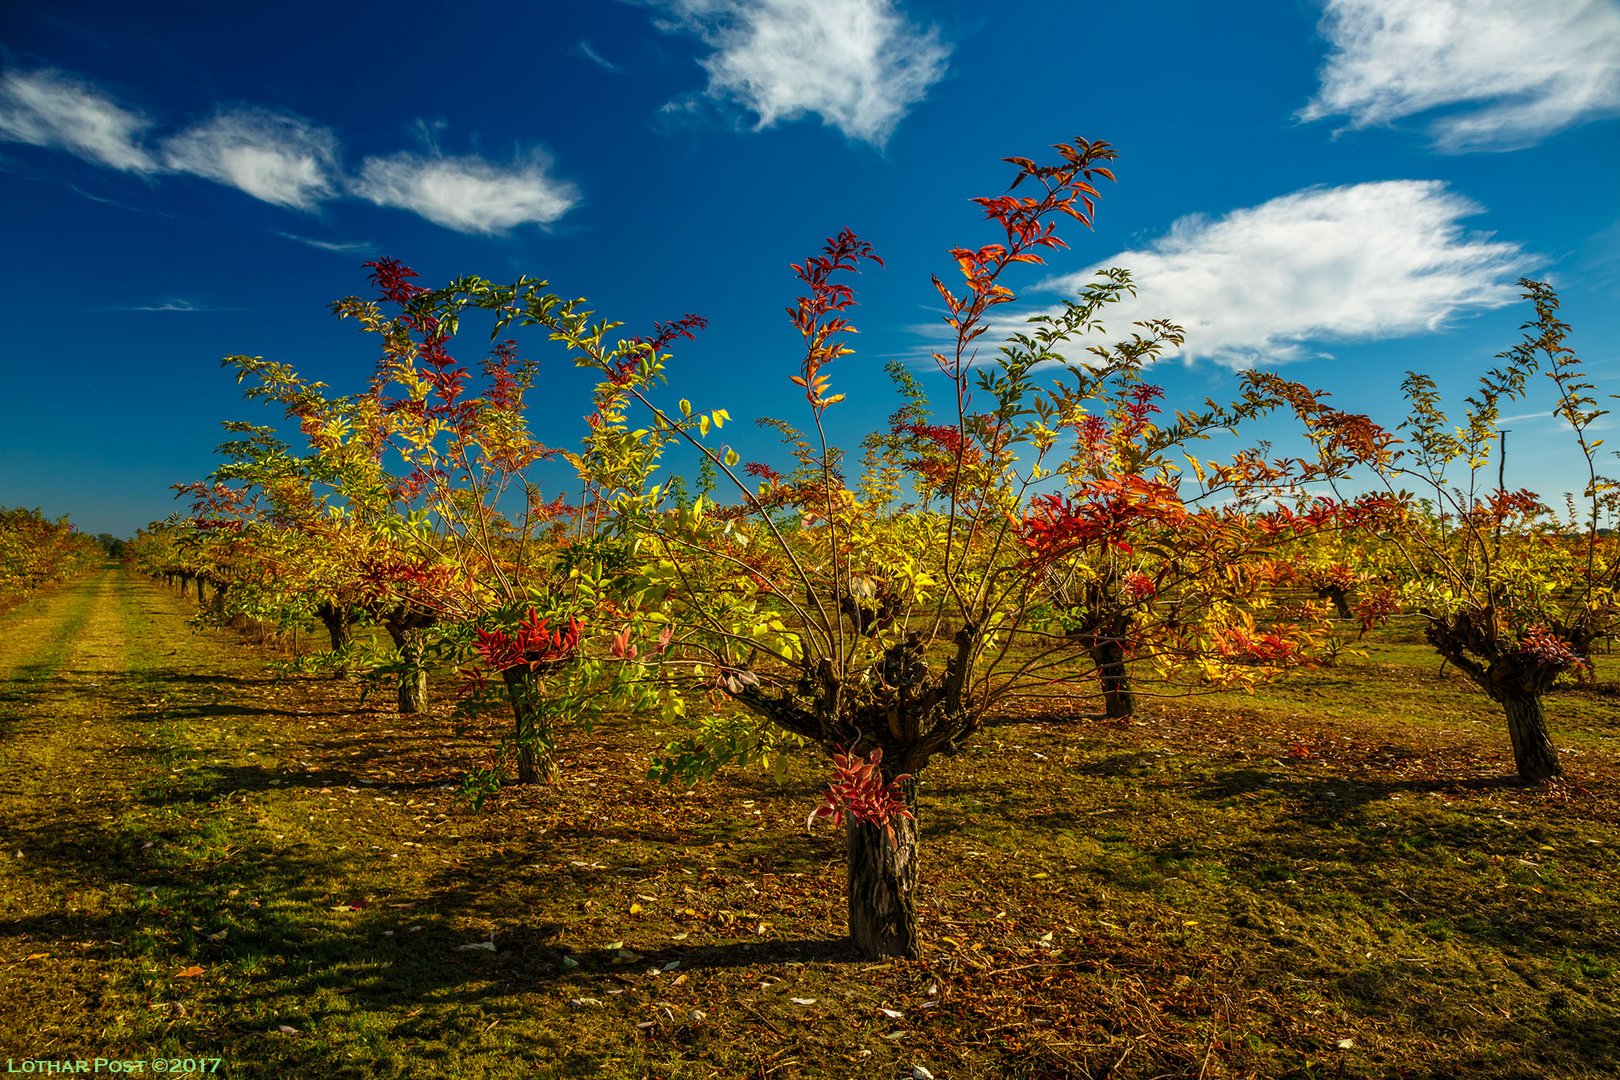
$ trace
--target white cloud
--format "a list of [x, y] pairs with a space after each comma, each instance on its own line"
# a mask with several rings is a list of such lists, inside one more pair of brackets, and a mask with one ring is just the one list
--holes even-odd
[[576, 187], [548, 176], [548, 163], [539, 153], [509, 167], [498, 166], [477, 157], [424, 156], [404, 152], [390, 157], [365, 159], [353, 192], [379, 205], [412, 211], [436, 224], [465, 233], [498, 233], [523, 224], [549, 224], [559, 219], [580, 200]]
[[932, 30], [918, 30], [897, 11], [893, 0], [662, 0], [675, 19], [661, 28], [696, 33], [715, 51], [701, 62], [709, 75], [708, 95], [737, 101], [757, 114], [759, 128], [813, 114], [850, 137], [881, 146], [906, 114], [944, 74], [950, 51]]
[[1466, 231], [1457, 223], [1482, 208], [1435, 181], [1388, 181], [1301, 191], [1215, 219], [1189, 217], [1177, 221], [1167, 235], [1141, 250], [1124, 251], [1090, 269], [1043, 284], [1073, 294], [1103, 266], [1130, 268], [1140, 292], [1103, 312], [1112, 337], [1122, 336], [1131, 321], [1160, 317], [1182, 324], [1188, 333], [1182, 355], [1240, 368], [1322, 355], [1322, 346], [1333, 341], [1383, 339], [1437, 330], [1460, 313], [1514, 303], [1518, 293], [1510, 281], [1527, 261], [1519, 246]]
[[1620, 7], [1611, 0], [1329, 0], [1320, 29], [1334, 48], [1322, 71], [1319, 93], [1299, 114], [1305, 121], [1345, 114], [1356, 128], [1383, 124], [1448, 106], [1476, 106], [1440, 116], [1431, 126], [1438, 146], [1451, 151], [1521, 147], [1586, 119], [1620, 112]]
[[338, 140], [330, 131], [296, 117], [255, 108], [242, 108], [221, 113], [164, 141], [165, 163], [173, 170], [197, 175], [241, 190], [258, 199], [280, 206], [307, 210], [335, 193], [333, 178], [337, 169]]
[[88, 161], [124, 171], [143, 173], [154, 171], [158, 165], [140, 144], [141, 135], [151, 123], [141, 114], [125, 108], [97, 88], [56, 71], [43, 69], [28, 73], [10, 72], [0, 79], [0, 139], [65, 150]]

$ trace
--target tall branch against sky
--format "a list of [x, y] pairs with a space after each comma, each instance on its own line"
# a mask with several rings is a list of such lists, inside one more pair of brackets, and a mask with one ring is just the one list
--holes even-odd
[[933, 30], [920, 30], [901, 14], [892, 0], [664, 0], [675, 21], [670, 26], [697, 33], [715, 50], [701, 61], [709, 76], [708, 94], [716, 98], [734, 100], [757, 115], [760, 129], [813, 114], [851, 138], [882, 146], [911, 108], [920, 102], [945, 73], [950, 50]]
[[1381, 125], [1452, 106], [1467, 106], [1438, 116], [1428, 125], [1438, 147], [1449, 152], [1526, 146], [1584, 120], [1620, 113], [1620, 7], [1611, 0], [1329, 0], [1321, 30], [1333, 48], [1322, 70], [1320, 91], [1299, 114], [1305, 121], [1347, 115], [1353, 128]]

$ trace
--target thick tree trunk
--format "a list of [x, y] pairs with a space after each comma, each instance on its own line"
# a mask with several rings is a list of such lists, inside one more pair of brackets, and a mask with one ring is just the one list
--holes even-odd
[[[916, 890], [918, 875], [916, 822], [911, 818], [891, 817], [887, 828], [846, 819], [848, 887], [848, 923], [851, 940], [865, 956], [876, 959], [891, 957], [916, 958], [919, 944]], [[915, 780], [903, 783], [907, 805], [915, 809]]]
[[519, 784], [557, 783], [560, 773], [552, 743], [552, 734], [535, 698], [534, 675], [523, 668], [515, 667], [502, 672], [515, 718], [514, 737], [516, 749]]
[[1531, 692], [1505, 693], [1499, 698], [1505, 710], [1512, 748], [1520, 778], [1527, 782], [1537, 782], [1563, 776], [1563, 771], [1547, 729], [1540, 694]]
[[[316, 615], [328, 632], [333, 654], [342, 655], [352, 641], [351, 630], [354, 619], [352, 609], [329, 602], [322, 602], [316, 609]], [[347, 663], [340, 661], [334, 673], [339, 677], [346, 677], [348, 673]]]
[[398, 712], [402, 715], [412, 715], [425, 711], [427, 698], [427, 674], [423, 661], [423, 647], [409, 631], [393, 620], [385, 620], [384, 624], [399, 654], [401, 666], [398, 678]]
[[1350, 620], [1354, 619], [1354, 614], [1348, 603], [1347, 592], [1344, 588], [1337, 586], [1327, 586], [1318, 589], [1318, 596], [1328, 598], [1333, 602], [1338, 618], [1342, 620]]
[[433, 625], [433, 616], [413, 615], [401, 605], [382, 617], [382, 629], [389, 631], [389, 639], [400, 654], [399, 703], [401, 716], [409, 716], [428, 710], [428, 672], [421, 647], [420, 628]]
[[399, 676], [398, 695], [398, 712], [403, 715], [411, 715], [423, 712], [427, 707], [427, 672], [423, 663], [422, 647], [418, 642], [408, 641], [400, 647], [401, 657], [405, 665]]
[[351, 639], [351, 621], [347, 611], [331, 603], [324, 602], [316, 608], [316, 615], [328, 632], [333, 652], [338, 652], [347, 647]]
[[1126, 718], [1134, 715], [1135, 703], [1123, 643], [1115, 638], [1103, 638], [1089, 650], [1098, 672], [1103, 694], [1105, 717], [1113, 719]]

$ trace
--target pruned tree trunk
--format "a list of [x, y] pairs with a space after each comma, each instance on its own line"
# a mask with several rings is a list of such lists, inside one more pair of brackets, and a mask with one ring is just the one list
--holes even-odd
[[512, 667], [502, 673], [514, 714], [514, 739], [516, 747], [518, 784], [556, 783], [561, 775], [554, 751], [550, 726], [540, 707], [533, 673], [523, 667]]
[[399, 676], [398, 691], [398, 712], [403, 715], [412, 715], [425, 711], [427, 707], [427, 672], [423, 662], [423, 650], [421, 644], [414, 640], [406, 640], [399, 648], [404, 667]]
[[[316, 607], [316, 615], [328, 632], [332, 653], [342, 655], [352, 642], [352, 628], [356, 612], [351, 608], [328, 601], [324, 601]], [[348, 675], [347, 663], [340, 660], [335, 672], [340, 678]]]
[[400, 658], [400, 671], [398, 681], [398, 710], [401, 715], [411, 715], [425, 711], [427, 706], [427, 672], [425, 664], [425, 651], [419, 631], [435, 623], [434, 616], [401, 603], [382, 614], [381, 621], [395, 646]]
[[1102, 638], [1088, 650], [1097, 668], [1104, 700], [1104, 713], [1107, 718], [1118, 719], [1133, 716], [1135, 712], [1135, 702], [1123, 644], [1118, 638]]
[[1346, 621], [1354, 619], [1354, 614], [1348, 602], [1347, 590], [1339, 586], [1325, 586], [1318, 588], [1317, 593], [1319, 597], [1331, 599], [1338, 618]]
[[1506, 714], [1511, 744], [1520, 778], [1531, 783], [1562, 777], [1564, 772], [1546, 726], [1541, 694], [1532, 692], [1511, 692], [1502, 694], [1499, 698]]
[[[851, 940], [864, 955], [873, 959], [892, 957], [914, 958], [918, 955], [919, 941], [916, 888], [918, 879], [918, 837], [915, 819], [892, 816], [886, 827], [846, 819], [846, 859], [848, 875], [848, 923]], [[915, 780], [902, 782], [907, 804], [915, 811]]]
[[384, 625], [400, 657], [400, 668], [397, 685], [397, 700], [398, 712], [402, 715], [412, 715], [425, 711], [427, 698], [427, 674], [424, 664], [423, 648], [416, 636], [395, 620], [385, 620]]

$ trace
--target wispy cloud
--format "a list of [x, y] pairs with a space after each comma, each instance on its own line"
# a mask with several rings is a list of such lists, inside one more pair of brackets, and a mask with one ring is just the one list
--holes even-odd
[[[428, 151], [365, 159], [358, 176], [345, 180], [340, 167], [340, 142], [333, 130], [288, 113], [251, 106], [229, 108], [160, 140], [156, 156], [141, 145], [141, 136], [153, 125], [143, 114], [128, 109], [91, 84], [49, 69], [0, 76], [0, 141], [22, 142], [69, 151], [97, 164], [145, 174], [185, 173], [233, 187], [265, 202], [290, 209], [312, 210], [325, 200], [349, 193], [382, 205], [410, 210], [441, 226], [467, 233], [499, 233], [524, 224], [547, 225], [559, 219], [581, 199], [577, 187], [550, 175], [550, 159], [536, 149], [503, 166], [476, 156], [446, 156], [436, 148], [440, 125], [422, 124], [421, 132]], [[283, 234], [308, 245], [345, 254], [372, 250], [369, 244], [330, 242]], [[181, 305], [125, 310], [197, 310]], [[110, 201], [81, 191], [88, 198]]]
[[1333, 48], [1323, 68], [1318, 95], [1298, 114], [1306, 121], [1344, 115], [1355, 129], [1383, 124], [1448, 106], [1474, 106], [1441, 115], [1430, 127], [1439, 148], [1452, 151], [1518, 148], [1589, 118], [1620, 113], [1620, 9], [1610, 0], [1329, 0], [1320, 29]]
[[1140, 292], [1105, 312], [1108, 327], [1118, 335], [1134, 320], [1161, 317], [1183, 324], [1188, 334], [1183, 356], [1238, 368], [1322, 356], [1324, 346], [1336, 341], [1385, 339], [1438, 330], [1461, 313], [1511, 304], [1518, 295], [1510, 280], [1528, 261], [1521, 247], [1462, 229], [1459, 221], [1482, 210], [1438, 181], [1390, 181], [1302, 191], [1213, 219], [1197, 216], [1177, 220], [1167, 235], [1142, 249], [1125, 251], [1082, 272], [1051, 280], [1044, 285], [1073, 294], [1104, 265], [1131, 269]]
[[182, 298], [171, 298], [144, 304], [119, 305], [107, 307], [103, 310], [125, 312], [170, 313], [199, 313], [240, 310], [236, 308], [217, 307]]
[[660, 25], [663, 30], [698, 34], [714, 51], [701, 61], [709, 76], [707, 92], [712, 98], [733, 100], [757, 114], [759, 129], [812, 114], [852, 138], [881, 146], [908, 112], [945, 73], [950, 50], [933, 30], [918, 29], [898, 11], [894, 0], [660, 0], [672, 17]]
[[559, 219], [580, 200], [575, 186], [549, 176], [547, 159], [537, 152], [510, 166], [500, 166], [474, 156], [460, 157], [430, 156], [402, 153], [387, 157], [366, 158], [353, 188], [355, 193], [379, 205], [412, 211], [436, 224], [465, 233], [499, 233], [524, 224], [547, 225]]
[[376, 246], [368, 241], [327, 241], [279, 231], [275, 234], [285, 239], [324, 251], [341, 254], [367, 254], [376, 250]]
[[336, 193], [334, 178], [337, 170], [338, 144], [334, 133], [295, 116], [254, 108], [241, 108], [224, 112], [163, 141], [166, 166], [234, 187], [273, 205], [307, 210]]
[[579, 54], [610, 73], [619, 74], [623, 69], [605, 58], [596, 51], [588, 40], [581, 40], [576, 47]]
[[52, 69], [42, 69], [27, 73], [11, 72], [0, 78], [0, 139], [64, 150], [91, 162], [128, 172], [145, 173], [157, 170], [158, 164], [140, 144], [142, 134], [152, 123], [145, 115], [121, 105], [102, 90]]

